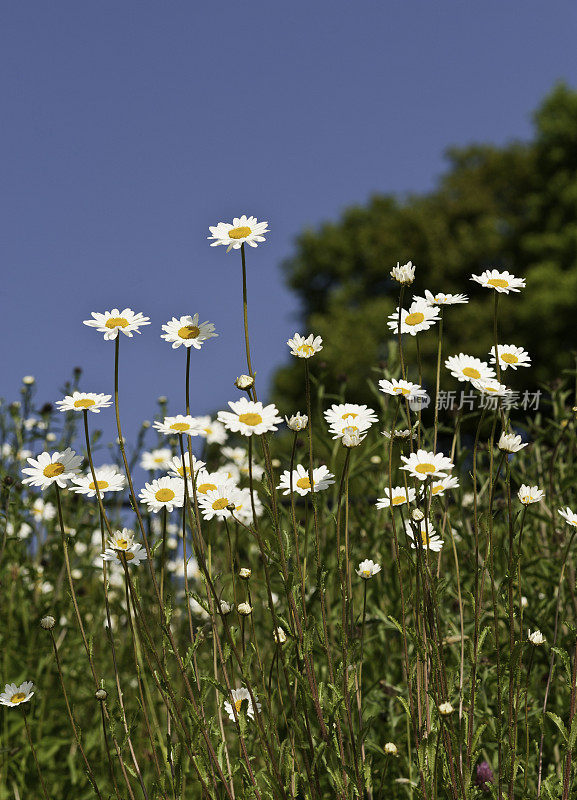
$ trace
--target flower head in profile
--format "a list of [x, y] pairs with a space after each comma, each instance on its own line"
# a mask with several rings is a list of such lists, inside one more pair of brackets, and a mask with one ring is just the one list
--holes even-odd
[[498, 448], [504, 452], [509, 453], [515, 453], [526, 447], [528, 443], [523, 443], [520, 435], [502, 433], [498, 442]]
[[141, 312], [135, 313], [130, 308], [126, 308], [121, 311], [117, 307], [103, 313], [92, 312], [93, 319], [89, 320], [84, 320], [84, 324], [95, 328], [104, 335], [104, 340], [111, 340], [116, 339], [120, 331], [128, 337], [132, 337], [133, 333], [140, 333], [139, 327], [150, 324], [150, 319], [144, 316]]
[[492, 378], [482, 379], [477, 380], [472, 380], [471, 382], [474, 388], [487, 396], [500, 397], [505, 397], [511, 394], [511, 390], [506, 385], [502, 384], [497, 380]]
[[460, 382], [495, 378], [495, 370], [482, 360], [472, 356], [461, 353], [447, 358], [445, 362], [445, 366], [454, 377]]
[[215, 490], [223, 484], [230, 483], [231, 480], [229, 476], [223, 469], [215, 472], [209, 472], [204, 468], [200, 468], [196, 474], [196, 491], [197, 495], [205, 495], [209, 492]]
[[373, 577], [381, 571], [381, 566], [369, 559], [366, 559], [360, 563], [356, 571], [357, 575], [363, 579], [363, 580], [367, 580]]
[[308, 422], [308, 416], [298, 412], [289, 418], [285, 416], [285, 420], [290, 430], [297, 432], [304, 430], [307, 426]]
[[378, 509], [400, 506], [409, 503], [414, 502], [416, 495], [415, 489], [409, 488], [408, 490], [400, 486], [384, 489], [384, 496], [377, 499], [376, 506]]
[[416, 267], [410, 261], [403, 265], [401, 265], [398, 261], [396, 266], [390, 272], [391, 277], [401, 285], [409, 285], [413, 283], [415, 276], [415, 271]]
[[141, 502], [147, 505], [149, 512], [158, 513], [161, 509], [166, 508], [168, 512], [172, 512], [175, 507], [181, 508], [184, 504], [184, 482], [179, 479], [165, 476], [146, 484], [139, 494], [139, 498]]
[[[439, 320], [440, 316], [438, 307], [429, 305], [425, 302], [421, 301], [417, 301], [412, 303], [409, 309], [401, 309], [401, 334], [406, 334], [415, 335], [430, 328]], [[396, 311], [388, 317], [389, 321], [388, 326], [394, 334], [398, 334], [399, 308], [397, 307]]]
[[[510, 367], [515, 370], [519, 367], [530, 367], [531, 361], [528, 353], [522, 347], [518, 347], [514, 345], [498, 345], [499, 363], [501, 369], [505, 370]], [[491, 361], [492, 365], [496, 363], [495, 354], [495, 347], [493, 346], [490, 351]]]
[[527, 505], [540, 502], [543, 498], [545, 493], [537, 486], [531, 486], [523, 484], [518, 491], [518, 498], [523, 505]]
[[[255, 710], [249, 691], [244, 687], [232, 690], [231, 693], [232, 704], [225, 700], [224, 708], [230, 720], [235, 721], [235, 710], [237, 718], [241, 713], [245, 713], [249, 719], [254, 720]], [[261, 705], [256, 695], [253, 694], [256, 706], [256, 712], [260, 713], [261, 709]]]
[[184, 461], [181, 457], [176, 456], [168, 460], [166, 467], [168, 470], [170, 478], [171, 477], [184, 479], [185, 473], [188, 481], [190, 479], [206, 466], [204, 462], [196, 458], [193, 454], [191, 463], [190, 455], [186, 453]]
[[83, 458], [77, 455], [72, 449], [68, 448], [64, 451], [52, 453], [43, 452], [36, 458], [27, 458], [28, 463], [32, 466], [21, 469], [23, 473], [31, 476], [23, 480], [23, 484], [39, 487], [44, 490], [55, 483], [61, 488], [65, 488], [68, 482], [79, 472], [79, 468]]
[[165, 435], [173, 435], [184, 434], [190, 436], [198, 436], [200, 433], [196, 419], [190, 415], [166, 416], [162, 422], [157, 421], [153, 423], [153, 427]]
[[147, 451], [143, 452], [139, 466], [148, 471], [153, 471], [167, 468], [173, 452], [168, 448], [158, 448], [149, 452]]
[[236, 509], [237, 505], [242, 505], [244, 499], [239, 488], [235, 485], [233, 481], [227, 481], [218, 485], [217, 488], [209, 490], [206, 493], [199, 496], [198, 500], [202, 515], [205, 520], [210, 520], [214, 517], [221, 519], [229, 519]]
[[74, 485], [70, 487], [73, 492], [91, 497], [95, 497], [97, 488], [100, 495], [110, 492], [114, 492], [123, 491], [125, 484], [125, 476], [112, 466], [105, 466], [95, 469], [96, 486], [91, 473], [85, 476], [76, 476], [71, 479]]
[[[301, 465], [297, 465], [296, 469], [292, 471], [292, 491], [304, 496], [311, 492], [311, 486], [308, 469]], [[335, 482], [334, 476], [325, 465], [313, 469], [313, 490], [315, 493], [326, 489]], [[284, 495], [290, 494], [291, 490], [291, 473], [289, 469], [282, 473], [277, 489], [282, 489]]]
[[[434, 552], [440, 551], [443, 546], [443, 540], [436, 534], [430, 521], [431, 520], [423, 519], [419, 522], [405, 520], [405, 528], [406, 534], [412, 541], [410, 546], [414, 549], [420, 546], [425, 550], [430, 550]], [[418, 529], [417, 540], [415, 540], [415, 529]], [[420, 544], [415, 543], [420, 540]]]
[[112, 405], [111, 400], [111, 395], [91, 393], [87, 393], [75, 391], [72, 395], [64, 397], [63, 400], [56, 401], [55, 405], [58, 407], [61, 412], [72, 411], [90, 411], [94, 413], [99, 413], [102, 408], [106, 408]]
[[428, 290], [425, 290], [425, 297], [423, 298], [417, 296], [413, 297], [414, 301], [422, 301], [432, 306], [441, 306], [457, 304], [465, 304], [469, 302], [467, 295], [463, 294], [450, 294], [440, 293], [434, 294]]
[[108, 539], [106, 551], [100, 555], [104, 561], [113, 561], [122, 563], [125, 561], [134, 566], [138, 566], [141, 562], [147, 558], [146, 550], [140, 545], [134, 541], [134, 532], [124, 527], [121, 531], [117, 531], [113, 536]]
[[174, 350], [182, 345], [188, 348], [193, 347], [199, 351], [204, 343], [208, 339], [219, 336], [214, 331], [214, 324], [207, 321], [203, 322], [199, 322], [199, 315], [197, 312], [194, 316], [188, 315], [182, 316], [178, 318], [174, 317], [165, 324], [162, 325], [162, 330], [166, 332], [161, 334], [161, 338], [170, 343]]
[[265, 406], [259, 401], [255, 402], [243, 397], [238, 402], [229, 401], [230, 411], [219, 411], [218, 416], [218, 421], [222, 422], [228, 430], [239, 433], [244, 436], [261, 435], [270, 431], [276, 431], [278, 423], [282, 422], [282, 418], [278, 414], [277, 407], [273, 403]]
[[527, 638], [529, 642], [535, 646], [540, 646], [546, 642], [546, 637], [538, 630], [531, 632], [529, 629], [527, 633]]
[[492, 289], [500, 293], [519, 292], [521, 288], [525, 288], [525, 280], [516, 277], [507, 271], [500, 272], [497, 268], [490, 270], [485, 270], [480, 276], [474, 275], [469, 279], [478, 283], [485, 288]]
[[8, 684], [5, 685], [4, 692], [0, 693], [0, 704], [11, 707], [17, 706], [29, 701], [34, 694], [34, 684], [28, 680], [18, 686], [14, 683]]
[[367, 431], [378, 418], [373, 409], [365, 405], [345, 403], [343, 404], [333, 404], [330, 409], [326, 410], [324, 413], [325, 418], [330, 427], [330, 431], [335, 439], [342, 436], [345, 428], [355, 429], [360, 433]]
[[259, 243], [264, 242], [265, 238], [264, 234], [268, 233], [268, 222], [258, 222], [256, 217], [249, 217], [243, 215], [238, 218], [234, 218], [232, 223], [219, 222], [216, 226], [209, 226], [211, 235], [206, 238], [214, 240], [210, 246], [215, 246], [222, 245], [227, 246], [227, 253], [232, 249], [239, 249], [245, 242], [252, 247], [257, 247]]
[[564, 509], [559, 509], [558, 512], [561, 517], [569, 524], [574, 527], [577, 527], [577, 514], [572, 511], [569, 506]]
[[403, 379], [399, 380], [394, 379], [388, 380], [384, 379], [379, 381], [379, 386], [381, 391], [386, 394], [405, 397], [409, 400], [419, 397], [425, 398], [428, 397], [427, 393], [420, 385], [407, 381]]
[[401, 455], [401, 459], [404, 463], [401, 469], [407, 470], [411, 476], [423, 481], [429, 477], [438, 478], [443, 478], [447, 477], [447, 473], [453, 469], [454, 465], [448, 457], [445, 457], [443, 453], [436, 454], [419, 448], [416, 453], [412, 453], [409, 457]]
[[431, 484], [431, 496], [437, 496], [439, 497], [444, 496], [445, 492], [451, 489], [459, 487], [459, 480], [455, 477], [449, 476], [437, 481], [433, 481]]
[[296, 332], [293, 338], [289, 339], [287, 342], [293, 356], [306, 359], [310, 358], [323, 349], [322, 346], [322, 337], [311, 334], [306, 338]]
[[197, 426], [198, 432], [201, 437], [205, 438], [208, 444], [223, 444], [227, 438], [226, 430], [223, 424], [217, 420], [213, 420], [208, 414], [203, 416], [198, 416], [194, 418]]

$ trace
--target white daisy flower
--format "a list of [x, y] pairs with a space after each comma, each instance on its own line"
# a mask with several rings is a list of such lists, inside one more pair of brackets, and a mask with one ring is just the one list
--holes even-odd
[[52, 453], [43, 452], [36, 458], [27, 458], [28, 463], [32, 466], [22, 469], [23, 473], [31, 476], [23, 480], [23, 484], [39, 487], [45, 489], [55, 483], [61, 488], [66, 488], [67, 482], [71, 479], [80, 471], [79, 467], [83, 459], [68, 447], [65, 451]]
[[[125, 476], [114, 467], [106, 467], [100, 467], [95, 469], [96, 483], [100, 494], [102, 495], [108, 492], [114, 492], [123, 491], [125, 484]], [[96, 488], [91, 474], [84, 476], [79, 476], [72, 478], [72, 483], [75, 485], [70, 487], [71, 491], [91, 497], [96, 496]]]
[[445, 366], [454, 377], [460, 382], [491, 379], [495, 377], [495, 370], [485, 362], [478, 358], [461, 353], [459, 355], [448, 357], [445, 362]]
[[417, 438], [417, 433], [416, 429], [395, 429], [391, 435], [391, 431], [382, 431], [382, 435], [386, 438], [390, 440], [391, 438], [400, 440], [412, 438], [413, 439]]
[[[232, 700], [237, 716], [241, 714], [246, 707], [246, 716], [254, 721], [255, 710], [250, 694], [245, 687], [231, 690]], [[233, 708], [230, 702], [226, 701], [224, 704], [224, 708], [230, 720], [234, 722], [235, 718]], [[261, 712], [261, 705], [256, 695], [253, 694], [255, 700], [257, 713]]]
[[465, 304], [469, 302], [467, 295], [463, 294], [448, 294], [442, 293], [432, 294], [429, 290], [425, 290], [425, 297], [414, 296], [413, 301], [424, 302], [432, 306], [440, 306], [458, 304]]
[[170, 435], [185, 434], [189, 436], [196, 436], [201, 434], [197, 424], [196, 418], [189, 415], [180, 415], [174, 416], [169, 416], [164, 418], [163, 422], [157, 421], [153, 423], [153, 427], [166, 435]]
[[7, 684], [5, 686], [4, 692], [0, 693], [0, 704], [7, 706], [14, 707], [29, 701], [34, 694], [34, 684], [28, 680], [17, 686], [15, 683]]
[[[518, 347], [514, 345], [498, 345], [499, 362], [501, 370], [505, 370], [509, 367], [516, 370], [519, 367], [530, 367], [531, 360], [527, 352], [522, 347]], [[495, 347], [493, 346], [490, 351], [491, 361], [492, 365], [496, 363], [495, 354]]]
[[205, 520], [210, 520], [214, 517], [221, 519], [226, 519], [231, 517], [231, 511], [228, 510], [228, 505], [233, 506], [242, 505], [245, 499], [239, 490], [231, 480], [216, 487], [216, 489], [210, 490], [199, 496], [198, 500], [202, 515]]
[[[292, 474], [293, 491], [302, 496], [310, 493], [311, 487], [308, 469], [301, 465], [297, 465]], [[335, 482], [333, 473], [332, 475], [325, 465], [313, 469], [313, 489], [315, 493], [326, 489]], [[276, 489], [283, 489], [283, 495], [290, 494], [291, 488], [291, 474], [290, 470], [285, 470], [280, 477], [280, 482]]]
[[95, 327], [98, 331], [104, 333], [104, 340], [112, 340], [117, 338], [119, 331], [132, 338], [133, 332], [140, 333], [139, 329], [141, 326], [150, 324], [150, 319], [144, 316], [141, 312], [135, 313], [130, 308], [126, 308], [121, 311], [116, 307], [111, 310], [103, 313], [92, 312], [93, 319], [89, 320], [84, 320], [84, 324], [88, 326]]
[[176, 456], [168, 460], [166, 464], [170, 477], [185, 479], [183, 478], [185, 473], [188, 481], [202, 469], [206, 466], [204, 462], [192, 455], [192, 463], [191, 465], [190, 455], [186, 453], [183, 467], [183, 458]]
[[565, 519], [567, 523], [577, 528], [577, 515], [569, 508], [571, 507], [566, 507], [566, 509], [558, 509], [559, 515]]
[[419, 526], [420, 543], [423, 549], [437, 552], [441, 550], [443, 546], [443, 540], [436, 534], [430, 521], [424, 519], [417, 523], [405, 520], [405, 527], [406, 535], [412, 540], [411, 547], [415, 550], [418, 546], [415, 541], [415, 536], [414, 527]]
[[223, 444], [227, 438], [226, 430], [222, 423], [216, 420], [212, 420], [209, 415], [195, 417], [196, 423], [198, 429], [199, 435], [206, 439], [208, 444]]
[[182, 316], [178, 318], [174, 317], [161, 327], [165, 333], [161, 334], [161, 338], [172, 344], [172, 348], [175, 349], [183, 345], [187, 348], [191, 347], [200, 350], [204, 342], [208, 339], [219, 336], [214, 331], [214, 324], [207, 321], [200, 323], [198, 312], [194, 316], [188, 315]]
[[485, 288], [493, 289], [500, 293], [519, 292], [521, 288], [525, 288], [525, 280], [516, 277], [507, 271], [501, 272], [495, 268], [491, 270], [485, 270], [480, 276], [474, 275], [469, 279], [478, 283]]
[[139, 495], [140, 501], [148, 506], [148, 512], [158, 513], [162, 508], [166, 508], [168, 512], [172, 512], [175, 507], [181, 508], [184, 504], [184, 482], [179, 479], [166, 476], [145, 484]]
[[210, 246], [215, 246], [222, 245], [227, 246], [227, 253], [232, 249], [239, 249], [245, 242], [252, 247], [257, 247], [259, 243], [264, 242], [265, 238], [264, 234], [269, 232], [268, 227], [268, 222], [258, 222], [256, 217], [249, 217], [243, 215], [238, 218], [234, 218], [232, 223], [219, 222], [217, 226], [208, 226], [211, 233], [208, 239], [213, 239]]
[[388, 380], [384, 379], [379, 381], [380, 390], [384, 393], [395, 396], [399, 396], [400, 395], [407, 398], [408, 400], [420, 397], [424, 398], [428, 397], [427, 393], [420, 385], [404, 380], [395, 380], [397, 379]]
[[363, 579], [368, 580], [381, 571], [381, 566], [371, 560], [366, 559], [360, 563], [356, 571], [357, 575]]
[[415, 271], [416, 267], [410, 261], [403, 265], [397, 262], [397, 266], [392, 268], [390, 274], [393, 279], [402, 285], [409, 285], [413, 283], [415, 276]]
[[498, 448], [503, 451], [509, 453], [515, 453], [526, 447], [528, 443], [523, 443], [520, 435], [502, 433], [498, 442]]
[[289, 429], [295, 432], [298, 432], [305, 429], [308, 423], [308, 416], [298, 412], [289, 418], [285, 416], [285, 420]]
[[[440, 316], [438, 308], [429, 305], [425, 302], [420, 301], [412, 303], [409, 309], [401, 309], [401, 333], [406, 334], [415, 335], [430, 328], [439, 320]], [[389, 321], [388, 326], [394, 334], [398, 334], [399, 308], [397, 307], [396, 311], [388, 317]]]
[[254, 402], [244, 397], [237, 401], [228, 403], [233, 412], [223, 411], [218, 412], [218, 421], [222, 422], [228, 430], [239, 433], [245, 436], [258, 435], [277, 430], [277, 423], [283, 422], [278, 413], [276, 406], [272, 404], [265, 406], [260, 402]]
[[532, 486], [523, 484], [518, 491], [518, 498], [522, 504], [527, 505], [539, 502], [543, 499], [545, 493], [536, 486]]
[[197, 495], [205, 495], [210, 491], [214, 491], [224, 484], [230, 483], [230, 477], [228, 473], [222, 470], [210, 473], [202, 467], [196, 474], [196, 491]]
[[344, 428], [348, 427], [355, 428], [360, 432], [368, 430], [374, 422], [377, 422], [378, 418], [373, 409], [363, 405], [345, 403], [343, 404], [333, 404], [330, 409], [326, 410], [324, 413], [325, 418], [330, 427], [330, 432], [334, 434], [333, 438], [341, 436]]
[[[340, 430], [339, 434], [341, 438], [341, 443], [344, 447], [351, 448], [359, 446], [366, 437], [367, 433], [360, 433], [355, 426], [345, 426]], [[336, 436], [332, 438], [338, 438]]]
[[454, 464], [442, 453], [435, 454], [434, 452], [420, 449], [416, 453], [412, 453], [408, 457], [401, 455], [401, 459], [404, 463], [401, 469], [407, 470], [411, 476], [423, 481], [429, 477], [440, 478], [445, 478], [450, 471], [454, 468]]
[[459, 487], [459, 480], [455, 477], [449, 476], [439, 481], [433, 482], [431, 485], [431, 496], [444, 496], [446, 490], [447, 491]]
[[234, 514], [235, 518], [246, 525], [250, 525], [253, 521], [252, 501], [254, 504], [254, 510], [257, 517], [262, 516], [263, 510], [263, 506], [256, 492], [253, 491], [253, 497], [251, 502], [250, 488], [238, 489], [240, 495], [235, 508]]
[[295, 332], [294, 337], [288, 340], [287, 344], [291, 350], [291, 354], [297, 357], [308, 359], [323, 349], [322, 346], [322, 337], [311, 334], [306, 338]]
[[511, 390], [506, 385], [502, 384], [497, 380], [492, 378], [485, 379], [473, 380], [471, 382], [474, 388], [481, 392], [481, 393], [498, 397], [504, 397], [511, 394]]
[[546, 637], [538, 630], [531, 632], [529, 629], [527, 632], [527, 640], [535, 646], [540, 646], [546, 642]]
[[226, 446], [221, 449], [221, 453], [224, 458], [236, 464], [240, 468], [248, 465], [248, 455], [247, 450], [243, 447], [234, 447]]
[[75, 391], [72, 395], [64, 397], [63, 400], [56, 401], [55, 405], [58, 407], [61, 412], [72, 411], [83, 411], [87, 410], [98, 414], [102, 408], [106, 408], [112, 405], [111, 400], [111, 395], [91, 393], [87, 393]]
[[113, 543], [113, 546], [107, 547], [100, 557], [107, 562], [119, 562], [121, 565], [124, 560], [132, 566], [137, 566], [143, 561], [147, 559], [147, 554], [145, 549], [139, 544], [134, 542], [130, 535], [133, 532], [124, 529], [122, 533], [116, 535], [108, 542]]
[[34, 502], [30, 510], [35, 519], [43, 521], [51, 521], [56, 515], [56, 508], [51, 502], [44, 502], [42, 498], [37, 498]]
[[168, 448], [159, 448], [149, 452], [147, 451], [143, 452], [139, 466], [148, 471], [153, 471], [161, 469], [167, 469], [172, 457], [172, 451]]
[[392, 488], [392, 490], [385, 488], [383, 497], [377, 499], [376, 506], [378, 509], [387, 508], [391, 506], [399, 506], [407, 503], [411, 503], [415, 501], [416, 494], [415, 489], [409, 488], [408, 491], [403, 487], [397, 486]]

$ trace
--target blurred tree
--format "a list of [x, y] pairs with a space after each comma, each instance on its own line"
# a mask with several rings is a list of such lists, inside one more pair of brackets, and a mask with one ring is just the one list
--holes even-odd
[[[468, 279], [490, 267], [506, 269], [527, 280], [527, 289], [519, 295], [502, 296], [500, 342], [526, 347], [533, 360], [533, 369], [506, 376], [513, 388], [524, 389], [559, 376], [563, 369], [574, 366], [568, 351], [576, 345], [577, 323], [577, 92], [560, 83], [546, 98], [534, 116], [535, 134], [532, 141], [501, 146], [475, 145], [447, 150], [448, 168], [434, 192], [400, 199], [390, 195], [372, 197], [367, 206], [347, 209], [340, 220], [300, 234], [295, 255], [283, 265], [289, 286], [300, 296], [302, 307], [301, 333], [321, 334], [325, 347], [314, 363], [326, 362], [324, 372], [327, 391], [337, 392], [346, 375], [346, 394], [348, 401], [369, 402], [374, 398], [367, 384], [379, 364], [384, 365], [392, 335], [387, 327], [387, 317], [398, 305], [398, 286], [388, 275], [392, 266], [412, 260], [417, 266], [416, 281], [406, 293], [405, 306], [413, 293], [422, 296], [425, 290], [469, 293], [472, 303], [445, 310], [444, 356], [463, 351], [486, 359], [492, 343], [492, 294]], [[274, 399], [284, 412], [303, 407], [302, 370], [295, 359], [275, 374]], [[433, 384], [437, 338], [434, 329], [421, 336], [425, 383]], [[414, 338], [406, 337], [410, 360], [414, 363]]]

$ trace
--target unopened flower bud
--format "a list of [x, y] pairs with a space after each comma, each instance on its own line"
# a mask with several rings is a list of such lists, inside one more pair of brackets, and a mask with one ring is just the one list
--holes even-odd
[[219, 605], [220, 611], [221, 614], [225, 615], [231, 612], [231, 605], [226, 601], [222, 600]]
[[438, 707], [439, 713], [443, 716], [448, 716], [453, 713], [454, 709], [451, 703], [447, 701], [448, 702], [441, 703]]
[[252, 611], [252, 608], [249, 603], [245, 602], [238, 604], [237, 609], [238, 613], [242, 615], [250, 615]]
[[285, 416], [286, 423], [290, 430], [297, 432], [303, 430], [307, 427], [308, 421], [308, 416], [298, 412], [289, 418]]
[[31, 375], [27, 375], [22, 378], [22, 380], [23, 384], [27, 385], [31, 385], [35, 383], [35, 377]]
[[49, 614], [41, 619], [40, 625], [43, 629], [50, 630], [54, 628], [56, 621], [54, 617]]
[[251, 375], [243, 374], [236, 378], [234, 383], [236, 387], [240, 390], [244, 390], [248, 391], [253, 387], [254, 383], [254, 379]]
[[273, 636], [274, 640], [277, 644], [281, 644], [281, 645], [285, 643], [287, 639], [286, 633], [284, 631], [282, 627], [278, 627], [274, 632], [273, 630]]
[[108, 695], [107, 694], [106, 690], [102, 689], [100, 689], [95, 692], [95, 698], [100, 701], [104, 701], [106, 700]]
[[271, 465], [273, 468], [278, 469], [281, 465], [281, 461], [277, 458], [273, 458], [271, 461]]
[[248, 580], [251, 576], [251, 569], [249, 568], [241, 568], [239, 571], [239, 575], [241, 579], [243, 579]]
[[415, 275], [415, 267], [410, 260], [407, 264], [401, 265], [397, 261], [397, 266], [392, 269], [390, 273], [392, 278], [402, 285], [409, 285], [413, 283]]
[[387, 742], [384, 746], [383, 751], [388, 755], [397, 756], [398, 754], [398, 749], [396, 745], [392, 742]]
[[546, 639], [540, 631], [538, 629], [532, 633], [528, 630], [528, 639], [534, 646], [539, 646], [545, 643]]
[[231, 502], [226, 507], [227, 510], [232, 513], [233, 512], [236, 510], [236, 506], [235, 503]]
[[420, 522], [426, 517], [420, 509], [414, 509], [411, 514], [412, 520], [416, 522]]

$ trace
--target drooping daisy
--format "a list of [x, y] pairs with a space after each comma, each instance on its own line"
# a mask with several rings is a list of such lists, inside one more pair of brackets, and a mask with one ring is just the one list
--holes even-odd
[[[123, 491], [125, 484], [125, 476], [114, 467], [105, 467], [95, 468], [96, 484], [100, 495], [110, 492], [114, 492]], [[70, 487], [73, 492], [91, 497], [96, 496], [96, 487], [92, 475], [89, 474], [85, 476], [79, 476], [72, 478], [72, 483], [75, 485]]]
[[566, 507], [566, 509], [558, 509], [559, 515], [565, 519], [567, 523], [577, 528], [577, 515], [569, 508], [571, 507]]
[[469, 279], [478, 283], [485, 288], [492, 289], [500, 293], [519, 292], [521, 288], [525, 288], [525, 280], [516, 277], [507, 271], [501, 272], [495, 268], [491, 270], [485, 270], [480, 276], [474, 275]]
[[478, 358], [461, 353], [459, 355], [448, 357], [445, 362], [445, 366], [456, 379], [460, 382], [494, 378], [495, 374], [495, 370], [485, 362]]
[[528, 443], [523, 443], [520, 435], [502, 433], [498, 442], [498, 448], [503, 451], [509, 453], [515, 453], [526, 447]]
[[[311, 487], [308, 469], [301, 465], [297, 465], [292, 474], [292, 490], [302, 496], [310, 493]], [[327, 467], [324, 465], [313, 469], [313, 490], [315, 493], [326, 489], [335, 482], [334, 475], [330, 473]], [[291, 488], [291, 474], [290, 470], [285, 470], [280, 477], [280, 482], [276, 489], [283, 489], [283, 495], [290, 494]]]
[[26, 681], [18, 686], [14, 683], [9, 684], [5, 684], [4, 692], [0, 693], [0, 703], [5, 706], [14, 707], [29, 701], [34, 694], [34, 684], [30, 681]]
[[357, 575], [363, 579], [363, 580], [367, 580], [373, 577], [381, 571], [381, 566], [369, 559], [366, 559], [360, 563], [356, 571]]
[[439, 497], [444, 496], [445, 492], [451, 489], [459, 487], [459, 480], [455, 477], [450, 476], [438, 481], [436, 481], [431, 484], [431, 496], [437, 496]]
[[518, 491], [518, 498], [522, 504], [527, 505], [539, 502], [543, 499], [545, 493], [536, 486], [532, 486], [523, 484]]
[[467, 295], [463, 294], [450, 294], [440, 293], [434, 294], [428, 290], [425, 290], [425, 297], [423, 298], [416, 296], [412, 300], [425, 302], [429, 305], [434, 306], [440, 306], [458, 304], [465, 304], [469, 302]]
[[198, 427], [196, 419], [190, 415], [179, 415], [175, 416], [169, 416], [164, 418], [163, 422], [155, 421], [153, 427], [166, 435], [170, 435], [185, 434], [189, 436], [195, 436], [200, 435], [200, 431]]
[[191, 347], [200, 350], [204, 342], [208, 339], [219, 336], [214, 331], [214, 324], [207, 321], [200, 323], [198, 312], [194, 316], [188, 315], [182, 316], [178, 318], [174, 317], [161, 327], [165, 333], [161, 334], [161, 338], [172, 344], [172, 348], [175, 349], [183, 345], [187, 348]]
[[239, 433], [245, 436], [260, 435], [270, 431], [276, 431], [278, 423], [282, 422], [282, 418], [278, 414], [277, 407], [273, 403], [265, 406], [259, 401], [255, 402], [243, 397], [238, 402], [229, 401], [228, 405], [233, 411], [218, 411], [218, 421], [222, 422], [228, 430]]
[[[250, 694], [245, 687], [231, 690], [232, 700], [237, 717], [246, 709], [246, 714], [249, 719], [254, 720], [255, 710]], [[230, 720], [235, 722], [235, 715], [231, 703], [225, 700], [224, 708]], [[261, 712], [261, 705], [256, 695], [253, 694], [255, 701], [257, 714]]]
[[214, 420], [206, 414], [205, 416], [199, 416], [194, 418], [199, 432], [199, 435], [206, 439], [208, 444], [222, 444], [226, 441], [227, 437], [226, 429], [221, 422]]
[[204, 462], [192, 455], [192, 463], [191, 465], [190, 455], [186, 453], [183, 466], [183, 458], [176, 456], [168, 460], [166, 464], [170, 477], [179, 478], [183, 479], [186, 471], [187, 480], [189, 480], [201, 470], [206, 466]]
[[145, 484], [139, 495], [140, 501], [148, 506], [148, 511], [155, 513], [159, 512], [161, 509], [166, 508], [168, 512], [172, 512], [175, 507], [182, 507], [184, 503], [184, 484], [182, 480], [165, 476]]
[[362, 432], [369, 429], [378, 419], [373, 409], [365, 405], [361, 405], [348, 403], [342, 404], [333, 404], [330, 409], [326, 410], [324, 415], [332, 433], [336, 435], [332, 438], [336, 438], [342, 434], [343, 428], [348, 427], [353, 427]]
[[412, 284], [414, 280], [416, 267], [410, 261], [403, 265], [401, 265], [398, 261], [396, 266], [390, 272], [391, 277], [401, 285], [408, 285]]
[[378, 509], [387, 508], [391, 506], [399, 506], [408, 503], [414, 502], [416, 495], [415, 489], [409, 488], [408, 491], [403, 487], [397, 486], [392, 488], [392, 490], [385, 488], [383, 497], [377, 499], [376, 506]]
[[418, 546], [415, 540], [415, 534], [414, 527], [418, 526], [419, 530], [418, 535], [420, 535], [420, 544], [423, 549], [437, 552], [441, 550], [443, 546], [443, 542], [434, 530], [431, 521], [424, 519], [417, 523], [409, 520], [405, 520], [405, 527], [406, 535], [412, 540], [411, 547], [415, 550]]
[[198, 500], [202, 515], [205, 520], [210, 520], [214, 517], [222, 519], [231, 518], [231, 512], [227, 506], [233, 506], [242, 505], [244, 499], [240, 491], [232, 481], [218, 485], [216, 489], [207, 491], [204, 495], [199, 496]]
[[56, 401], [55, 405], [63, 412], [70, 411], [90, 411], [94, 413], [99, 413], [102, 408], [106, 408], [112, 405], [111, 400], [111, 395], [91, 393], [87, 393], [75, 391], [72, 395], [64, 397], [63, 400]]
[[287, 344], [291, 350], [291, 354], [300, 358], [310, 358], [322, 349], [322, 337], [311, 334], [306, 338], [295, 332], [294, 337], [288, 340]]
[[160, 448], [147, 452], [143, 452], [140, 463], [140, 467], [148, 471], [152, 471], [169, 468], [168, 466], [172, 456], [172, 451], [168, 448]]
[[249, 217], [243, 215], [238, 218], [234, 218], [232, 223], [219, 222], [217, 226], [208, 226], [211, 234], [207, 239], [213, 239], [210, 246], [215, 246], [222, 245], [227, 246], [227, 253], [232, 249], [239, 249], [245, 242], [252, 247], [257, 247], [259, 243], [264, 242], [265, 238], [264, 234], [269, 232], [268, 227], [268, 222], [258, 222], [256, 217]]
[[119, 331], [131, 338], [134, 332], [140, 333], [139, 327], [150, 324], [150, 319], [144, 316], [141, 312], [135, 313], [130, 308], [126, 308], [121, 311], [116, 307], [111, 310], [103, 313], [92, 312], [93, 319], [89, 320], [84, 320], [84, 324], [88, 326], [95, 327], [98, 331], [104, 333], [104, 340], [112, 340], [117, 338]]
[[61, 488], [65, 488], [68, 481], [74, 477], [79, 471], [79, 467], [83, 459], [68, 447], [65, 451], [52, 453], [43, 452], [36, 458], [27, 458], [28, 463], [32, 466], [22, 469], [23, 473], [31, 476], [23, 480], [23, 484], [39, 487], [44, 490], [55, 483]]
[[379, 381], [380, 390], [384, 393], [395, 396], [401, 395], [409, 400], [419, 397], [425, 398], [428, 396], [426, 391], [419, 385], [402, 379], [397, 381], [396, 379], [388, 380], [384, 379]]
[[[432, 327], [440, 318], [439, 309], [435, 306], [430, 306], [425, 302], [421, 301], [412, 303], [409, 309], [401, 309], [401, 333], [404, 334], [408, 333], [413, 336]], [[398, 334], [399, 308], [397, 307], [396, 311], [388, 317], [389, 321], [388, 326], [394, 334]]]
[[445, 478], [454, 466], [450, 459], [442, 453], [435, 454], [434, 452], [418, 449], [416, 453], [412, 453], [408, 457], [401, 455], [401, 459], [404, 463], [401, 469], [407, 470], [411, 476], [423, 481], [429, 477], [440, 478]]
[[481, 392], [483, 394], [496, 397], [504, 397], [510, 394], [512, 390], [505, 385], [500, 383], [497, 379], [489, 378], [484, 379], [472, 380], [471, 382], [474, 388]]
[[[528, 353], [522, 347], [518, 347], [514, 345], [498, 345], [499, 363], [501, 369], [505, 370], [509, 367], [516, 370], [519, 367], [530, 367], [531, 361]], [[490, 351], [491, 361], [492, 365], [496, 363], [495, 354], [495, 347], [493, 346]]]
[[56, 508], [52, 503], [43, 501], [42, 498], [37, 498], [30, 509], [33, 516], [36, 520], [48, 521], [52, 520], [56, 515]]

